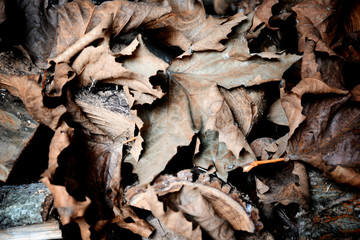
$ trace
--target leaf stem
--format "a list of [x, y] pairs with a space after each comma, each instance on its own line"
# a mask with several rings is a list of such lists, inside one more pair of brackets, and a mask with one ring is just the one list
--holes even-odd
[[124, 144], [128, 143], [137, 139], [137, 135], [136, 137], [131, 138], [123, 142], [123, 144]]
[[283, 158], [278, 158], [280, 159], [276, 159], [264, 160], [251, 162], [251, 163], [243, 167], [243, 171], [246, 172], [248, 172], [253, 168], [259, 165], [271, 163], [274, 163], [286, 160]]

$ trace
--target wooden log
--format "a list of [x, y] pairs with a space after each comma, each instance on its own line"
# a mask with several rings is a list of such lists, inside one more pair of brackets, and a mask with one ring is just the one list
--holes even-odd
[[34, 184], [4, 186], [0, 188], [0, 228], [6, 228], [23, 225], [41, 223], [47, 220], [50, 211], [52, 206], [53, 198], [50, 192], [47, 188], [43, 183], [32, 183]]
[[5, 90], [0, 90], [0, 160], [0, 182], [6, 182], [9, 175], [18, 158], [22, 152], [34, 135], [35, 132], [39, 125], [36, 121], [31, 118], [20, 99], [12, 96]]
[[62, 239], [62, 233], [60, 229], [59, 228], [59, 223], [55, 220], [53, 219], [46, 222], [38, 224], [23, 226], [5, 229], [4, 230], [0, 230], [0, 239], [14, 240], [29, 239], [35, 240], [46, 239]]

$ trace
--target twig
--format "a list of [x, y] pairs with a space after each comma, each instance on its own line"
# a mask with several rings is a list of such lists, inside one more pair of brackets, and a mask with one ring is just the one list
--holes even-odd
[[124, 144], [128, 143], [137, 139], [137, 135], [136, 137], [131, 138], [123, 142], [123, 144]]
[[251, 163], [243, 167], [243, 171], [246, 172], [248, 172], [253, 168], [259, 165], [263, 164], [274, 163], [286, 160], [283, 158], [278, 158], [280, 159], [276, 159], [264, 160], [251, 162]]

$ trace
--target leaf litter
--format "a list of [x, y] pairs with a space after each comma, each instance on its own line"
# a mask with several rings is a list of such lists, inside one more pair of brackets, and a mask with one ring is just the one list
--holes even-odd
[[[168, 234], [191, 239], [202, 239], [204, 233], [214, 239], [248, 239], [264, 236], [279, 237], [270, 227], [271, 215], [278, 211], [290, 234], [299, 234], [290, 219], [282, 209], [296, 205], [298, 209], [308, 210], [311, 203], [307, 169], [314, 167], [323, 172], [325, 176], [337, 182], [360, 187], [359, 142], [359, 82], [345, 75], [343, 69], [359, 65], [357, 58], [349, 55], [346, 51], [356, 52], [356, 46], [344, 41], [360, 29], [350, 21], [358, 17], [356, 12], [350, 11], [349, 21], [340, 18], [335, 6], [341, 2], [313, 1], [234, 1], [229, 5], [217, 0], [212, 4], [198, 0], [186, 0], [106, 1], [97, 6], [88, 0], [77, 0], [69, 2], [18, 1], [14, 4], [27, 21], [20, 44], [24, 47], [23, 53], [33, 61], [32, 67], [42, 74], [10, 74], [1, 70], [0, 86], [21, 99], [32, 117], [55, 132], [50, 145], [48, 169], [42, 174], [42, 179], [54, 196], [54, 203], [63, 225], [74, 221], [79, 225], [83, 240], [98, 237], [105, 238], [111, 225], [116, 225], [153, 240], [155, 224], [138, 214], [141, 208], [166, 227]], [[285, 48], [282, 32], [287, 27], [297, 32], [295, 48]], [[246, 174], [252, 168], [266, 162], [284, 161], [269, 168], [272, 174], [264, 173], [264, 167], [258, 167]], [[10, 11], [0, 11], [0, 24], [11, 24]], [[215, 12], [229, 16], [208, 15], [208, 6], [213, 7]], [[8, 44], [6, 36], [1, 35], [0, 44]], [[254, 51], [254, 43], [259, 44], [262, 51]], [[338, 19], [342, 20], [336, 28], [331, 28]], [[160, 46], [166, 51], [153, 51]], [[0, 1], [0, 10], [6, 4]]]

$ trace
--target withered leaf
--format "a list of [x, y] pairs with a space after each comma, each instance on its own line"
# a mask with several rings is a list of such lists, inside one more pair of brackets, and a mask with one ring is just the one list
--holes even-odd
[[229, 18], [215, 18], [211, 16], [207, 17], [205, 11], [202, 1], [196, 0], [170, 0], [169, 3], [172, 8], [172, 12], [146, 25], [146, 28], [151, 29], [162, 29], [158, 36], [169, 44], [174, 46], [178, 46], [185, 51], [185, 55], [190, 55], [194, 51], [216, 50], [221, 51], [226, 48], [220, 43], [221, 40], [226, 39], [232, 28], [233, 27], [246, 18], [243, 14], [237, 14]]
[[54, 185], [50, 183], [50, 181], [47, 177], [43, 177], [41, 181], [47, 186], [54, 196], [54, 206], [56, 207], [61, 218], [61, 221], [64, 225], [68, 223], [72, 220], [74, 220], [83, 216], [91, 201], [87, 196], [85, 201], [81, 202], [76, 201], [66, 190], [66, 187], [58, 185]]
[[289, 141], [287, 152], [289, 158], [295, 160], [301, 160], [311, 164], [320, 169], [337, 182], [346, 183], [359, 187], [360, 185], [360, 174], [357, 169], [359, 168], [360, 151], [358, 142], [360, 137], [359, 132], [360, 126], [359, 119], [360, 110], [358, 104], [351, 101], [351, 94], [344, 96], [335, 96], [324, 99], [320, 99], [308, 102], [305, 105], [304, 112], [307, 116], [301, 127], [297, 129]]
[[318, 30], [321, 35], [321, 37], [328, 46], [332, 40], [328, 34], [329, 33], [328, 29], [329, 22], [331, 18], [329, 17], [334, 13], [336, 1], [324, 0], [320, 0], [318, 1], [303, 1], [292, 8], [297, 14], [299, 18], [305, 17], [309, 19]]
[[38, 85], [37, 81], [40, 75], [16, 76], [10, 76], [0, 75], [0, 86], [6, 88], [13, 95], [20, 97], [29, 113], [36, 121], [45, 125], [54, 130], [58, 127], [60, 117], [66, 112], [65, 106], [61, 105], [51, 109], [46, 107], [43, 102], [42, 87]]
[[204, 80], [215, 82], [219, 85], [228, 89], [241, 86], [249, 86], [258, 85], [266, 82], [277, 81], [281, 80], [284, 72], [287, 69], [295, 62], [301, 58], [301, 56], [282, 53], [275, 59], [265, 59], [258, 56], [254, 56], [248, 55], [244, 60], [244, 48], [248, 49], [246, 41], [242, 40], [243, 36], [237, 39], [231, 40], [224, 46], [228, 47], [222, 52], [207, 52], [195, 53], [190, 57], [182, 59], [176, 59], [170, 66], [169, 71], [172, 72], [173, 77], [185, 77], [193, 79], [197, 81]]
[[272, 122], [279, 125], [288, 126], [289, 124], [286, 114], [281, 104], [281, 101], [282, 100], [278, 99], [269, 107], [269, 112], [267, 116], [267, 119]]
[[[72, 67], [78, 75], [79, 83], [79, 87], [94, 84], [99, 81], [116, 84], [128, 87], [135, 98], [135, 102], [139, 104], [150, 103], [157, 98], [161, 98], [163, 94], [160, 88], [153, 88], [149, 80], [150, 76], [156, 75], [157, 71], [165, 71], [168, 65], [162, 60], [158, 58], [147, 50], [142, 40], [140, 34], [130, 45], [114, 56], [110, 51], [109, 46], [88, 47], [83, 50], [75, 60]], [[116, 57], [125, 56], [130, 55], [122, 63], [116, 62]]]
[[284, 93], [282, 89], [281, 104], [285, 112], [289, 122], [289, 126], [290, 130], [289, 135], [291, 136], [294, 132], [297, 127], [305, 120], [306, 116], [302, 114], [303, 106], [302, 108], [301, 101], [303, 94], [323, 94], [328, 93], [341, 94], [345, 94], [348, 92], [343, 90], [336, 88], [331, 87], [326, 84], [320, 80], [313, 78], [307, 78], [302, 80], [292, 89], [290, 93]]
[[169, 228], [181, 236], [183, 236], [189, 239], [201, 239], [201, 231], [199, 227], [193, 229], [193, 223], [188, 221], [180, 211], [175, 211], [169, 208], [164, 212], [164, 203], [160, 202], [153, 188], [149, 186], [146, 191], [135, 196], [130, 200], [130, 204], [139, 208], [143, 208], [151, 211], [153, 215]]
[[262, 23], [265, 23], [266, 26], [271, 27], [269, 24], [269, 20], [272, 16], [272, 8], [277, 2], [278, 4], [278, 0], [264, 0], [257, 8], [254, 14], [253, 23], [251, 30], [253, 30]]
[[278, 202], [287, 205], [291, 203], [298, 203], [303, 207], [308, 208], [310, 192], [309, 194], [309, 186], [307, 173], [305, 168], [303, 164], [297, 162], [293, 162], [288, 166], [283, 168], [277, 172], [274, 173], [274, 176], [260, 180], [259, 178], [256, 178], [257, 194], [261, 201], [265, 204], [276, 203]]

